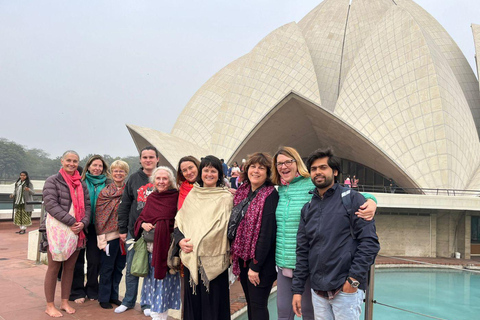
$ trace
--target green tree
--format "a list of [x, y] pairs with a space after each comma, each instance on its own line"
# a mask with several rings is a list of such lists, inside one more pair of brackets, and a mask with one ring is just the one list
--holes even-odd
[[26, 155], [24, 147], [6, 139], [0, 137], [0, 177], [3, 179], [13, 179], [17, 177], [22, 170], [26, 170], [25, 167], [25, 161]]

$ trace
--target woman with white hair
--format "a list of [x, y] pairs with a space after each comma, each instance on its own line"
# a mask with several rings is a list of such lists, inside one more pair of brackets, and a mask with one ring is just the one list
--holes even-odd
[[[170, 274], [167, 264], [167, 259], [171, 236], [174, 226], [174, 222], [177, 211], [178, 192], [173, 172], [167, 167], [162, 166], [155, 169], [150, 178], [151, 181], [154, 185], [155, 189], [148, 197], [144, 208], [136, 222], [134, 230], [135, 238], [138, 239], [146, 232], [153, 232], [153, 242], [147, 242], [147, 248], [149, 252], [149, 272], [143, 283], [141, 304], [151, 304], [151, 317], [154, 319], [167, 319], [168, 315], [168, 309], [180, 310], [180, 277], [179, 273]], [[144, 236], [146, 240], [149, 238]]]

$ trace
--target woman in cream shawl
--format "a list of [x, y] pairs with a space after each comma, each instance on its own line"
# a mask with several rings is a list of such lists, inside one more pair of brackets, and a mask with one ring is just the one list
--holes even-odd
[[184, 292], [184, 320], [197, 320], [204, 319], [219, 320], [230, 319], [230, 310], [228, 272], [230, 247], [227, 237], [227, 227], [232, 208], [233, 196], [223, 185], [223, 176], [222, 165], [219, 159], [213, 156], [207, 156], [201, 160], [197, 182], [189, 193], [175, 219], [175, 241], [181, 249], [180, 257], [185, 267], [185, 278], [189, 285], [185, 285]]

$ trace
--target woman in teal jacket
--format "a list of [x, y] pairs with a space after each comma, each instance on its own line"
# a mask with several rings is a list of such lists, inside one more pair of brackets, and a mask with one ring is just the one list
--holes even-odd
[[[294, 320], [294, 314], [292, 306], [292, 295], [291, 288], [293, 271], [296, 261], [296, 237], [302, 208], [313, 196], [308, 192], [316, 188], [311, 181], [310, 176], [299, 154], [294, 148], [288, 147], [281, 147], [277, 152], [273, 159], [272, 182], [278, 185], [279, 200], [276, 212], [277, 229], [276, 246], [276, 263], [278, 268], [277, 283], [277, 307], [279, 320]], [[308, 320], [313, 320], [314, 316], [309, 279], [305, 287], [305, 291], [302, 297], [302, 309], [303, 319]], [[369, 194], [363, 194], [367, 201], [356, 214], [365, 219], [371, 220], [375, 214], [376, 206], [375, 198]]]

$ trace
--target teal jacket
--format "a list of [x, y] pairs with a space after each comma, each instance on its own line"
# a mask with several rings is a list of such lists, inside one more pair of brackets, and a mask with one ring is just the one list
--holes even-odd
[[[296, 262], [296, 238], [300, 220], [301, 210], [305, 204], [311, 200], [312, 196], [309, 192], [315, 188], [310, 178], [300, 176], [295, 178], [288, 186], [278, 186], [279, 200], [276, 211], [277, 230], [276, 243], [276, 263], [278, 267], [294, 269]], [[376, 200], [373, 195], [366, 193], [362, 193], [366, 199]]]

